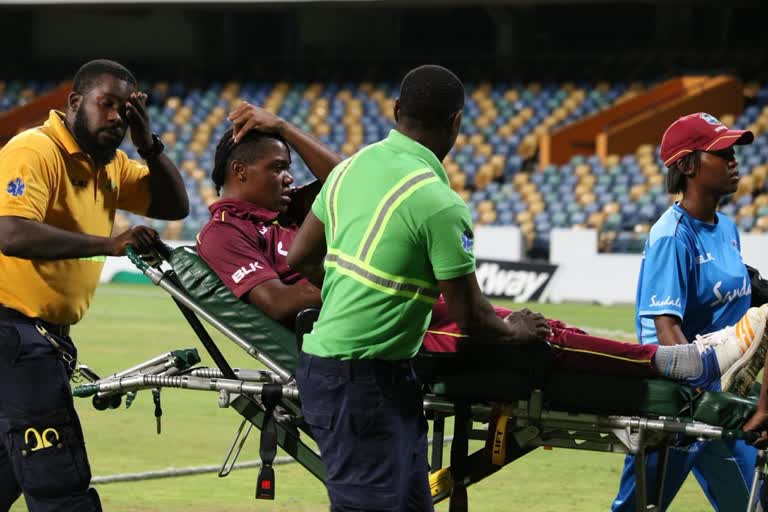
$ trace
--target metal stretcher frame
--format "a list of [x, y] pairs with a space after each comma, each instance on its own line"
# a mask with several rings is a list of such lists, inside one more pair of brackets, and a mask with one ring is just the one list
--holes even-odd
[[[433, 425], [430, 480], [434, 504], [451, 497], [451, 512], [467, 509], [466, 487], [475, 484], [538, 447], [556, 447], [603, 452], [630, 453], [636, 456], [635, 466], [637, 479], [636, 502], [638, 511], [660, 510], [669, 447], [681, 439], [713, 439], [746, 438], [741, 431], [684, 419], [570, 412], [546, 409], [542, 389], [532, 389], [530, 396], [496, 407], [490, 402], [448, 398], [426, 392], [424, 408]], [[228, 475], [245, 440], [241, 433], [246, 422], [263, 431], [261, 445], [265, 444], [265, 431], [271, 430], [275, 443], [322, 482], [327, 474], [318, 452], [303, 441], [313, 437], [301, 418], [299, 395], [291, 372], [275, 361], [275, 354], [264, 353], [195, 301], [179, 282], [174, 269], [163, 269], [163, 263], [170, 263], [171, 249], [160, 242], [152, 255], [140, 255], [129, 249], [129, 258], [154, 284], [169, 293], [219, 369], [192, 369], [192, 357], [178, 357], [177, 350], [92, 383], [79, 386], [73, 391], [76, 396], [94, 396], [94, 402], [142, 389], [178, 388], [219, 391], [219, 407], [232, 407], [244, 418], [224, 462], [220, 476]], [[199, 319], [205, 320], [269, 370], [235, 370], [228, 363]], [[652, 500], [646, 499], [648, 486], [644, 471], [647, 453], [652, 450], [659, 451], [658, 476]], [[764, 473], [765, 453], [759, 452], [747, 512], [756, 511], [759, 482]], [[444, 467], [443, 444], [445, 437], [445, 419], [454, 416], [454, 436], [451, 449], [451, 467]], [[469, 439], [486, 440], [485, 447], [469, 454]], [[307, 332], [314, 318], [300, 318], [297, 323]], [[271, 406], [265, 399], [267, 389], [277, 392], [277, 402], [273, 392]], [[473, 428], [474, 423], [487, 424], [487, 428]]]

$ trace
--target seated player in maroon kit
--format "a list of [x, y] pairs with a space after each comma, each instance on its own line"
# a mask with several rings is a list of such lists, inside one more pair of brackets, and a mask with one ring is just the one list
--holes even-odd
[[[340, 157], [313, 138], [282, 119], [258, 107], [244, 103], [228, 116], [234, 128], [227, 132], [217, 146], [212, 178], [222, 199], [210, 206], [212, 217], [199, 234], [197, 244], [200, 255], [237, 297], [251, 303], [269, 316], [290, 326], [297, 313], [304, 309], [321, 306], [320, 289], [312, 283], [320, 283], [323, 276], [301, 276], [288, 266], [286, 257], [297, 231], [327, 176], [340, 161]], [[738, 322], [749, 328], [738, 329], [731, 327], [698, 339], [689, 345], [662, 346], [625, 343], [599, 338], [527, 310], [515, 311], [496, 307], [496, 314], [517, 331], [521, 342], [542, 340], [551, 344], [557, 367], [597, 373], [643, 377], [667, 377], [685, 381], [694, 386], [704, 386], [719, 381], [721, 374], [733, 365], [747, 366], [759, 351], [734, 349], [734, 344], [746, 347], [762, 343], [766, 314], [754, 307]], [[449, 318], [445, 303], [441, 298], [434, 307], [430, 325], [424, 340], [424, 349], [439, 352], [454, 352], [462, 329]], [[293, 181], [289, 171], [291, 160], [289, 145], [299, 154], [319, 180], [303, 187], [291, 188]]]

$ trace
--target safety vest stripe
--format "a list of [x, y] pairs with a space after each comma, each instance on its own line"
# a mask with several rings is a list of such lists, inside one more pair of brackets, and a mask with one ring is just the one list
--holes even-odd
[[391, 189], [381, 200], [374, 214], [358, 251], [357, 257], [363, 261], [369, 262], [376, 246], [392, 214], [399, 204], [418, 189], [427, 184], [438, 179], [432, 170], [420, 169], [406, 176]]
[[327, 206], [330, 223], [330, 242], [335, 238], [336, 228], [337, 225], [336, 220], [338, 215], [337, 210], [337, 205], [338, 189], [343, 178], [355, 157], [353, 156], [348, 161], [344, 167], [340, 170], [332, 184], [327, 197]]
[[389, 273], [364, 262], [352, 256], [348, 255], [337, 249], [333, 248], [329, 248], [327, 252], [337, 258], [342, 259], [364, 270], [381, 278], [398, 283], [410, 284], [418, 288], [424, 288], [437, 290], [435, 283], [420, 279], [397, 275]]
[[394, 281], [386, 278], [371, 271], [371, 268], [364, 268], [353, 261], [348, 260], [336, 254], [329, 253], [325, 259], [325, 266], [334, 267], [341, 273], [350, 277], [367, 286], [392, 295], [396, 295], [419, 300], [432, 304], [435, 303], [439, 295], [439, 291], [433, 288], [420, 287], [410, 283]]
[[393, 289], [365, 279], [353, 271], [351, 271], [339, 265], [335, 262], [326, 262], [326, 268], [335, 268], [335, 271], [350, 278], [367, 287], [389, 295], [400, 296], [409, 299], [417, 300], [432, 305], [436, 304], [437, 299], [421, 295], [415, 295], [412, 293]]

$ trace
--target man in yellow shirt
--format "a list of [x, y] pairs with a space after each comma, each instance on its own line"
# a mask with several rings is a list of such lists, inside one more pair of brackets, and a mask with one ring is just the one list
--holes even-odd
[[[116, 208], [162, 219], [182, 219], [188, 214], [188, 198], [178, 169], [164, 154], [160, 139], [151, 133], [145, 94], [138, 92], [136, 79], [125, 67], [113, 61], [97, 60], [85, 64], [75, 75], [65, 114], [54, 110], [45, 124], [16, 135], [0, 152], [0, 511], [7, 510], [23, 491], [29, 511], [98, 511], [102, 509], [96, 491], [89, 488], [91, 475], [79, 421], [73, 406], [69, 384], [77, 353], [68, 329], [82, 318], [93, 296], [106, 256], [122, 256], [128, 244], [144, 249], [158, 237], [156, 232], [140, 225], [112, 238], [111, 234]], [[147, 165], [128, 158], [118, 147], [129, 129], [132, 141]]]

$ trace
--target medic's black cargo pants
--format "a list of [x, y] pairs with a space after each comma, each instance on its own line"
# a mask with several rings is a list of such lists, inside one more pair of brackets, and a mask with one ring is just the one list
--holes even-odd
[[[6, 512], [23, 492], [30, 512], [99, 512], [101, 508], [97, 492], [89, 487], [91, 475], [80, 424], [74, 408], [69, 382], [72, 368], [63, 361], [62, 356], [36, 328], [33, 320], [24, 318], [18, 320], [0, 317], [0, 512]], [[52, 334], [65, 351], [75, 359], [76, 350], [70, 338]]]

